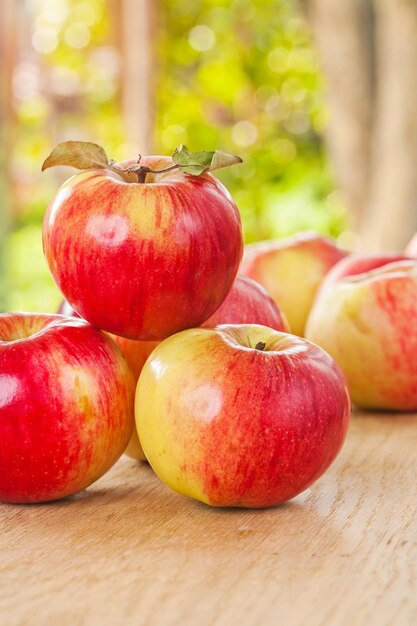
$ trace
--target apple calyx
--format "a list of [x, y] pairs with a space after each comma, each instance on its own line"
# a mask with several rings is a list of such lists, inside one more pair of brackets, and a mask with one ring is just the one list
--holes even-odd
[[57, 145], [43, 163], [42, 171], [54, 166], [63, 165], [74, 167], [79, 170], [98, 169], [109, 169], [118, 173], [127, 182], [134, 182], [145, 183], [147, 173], [160, 174], [176, 169], [193, 176], [198, 176], [206, 172], [224, 168], [243, 162], [240, 157], [228, 154], [219, 150], [211, 151], [190, 152], [186, 146], [181, 145], [175, 149], [172, 155], [173, 165], [161, 170], [155, 170], [145, 165], [140, 165], [141, 155], [136, 163], [125, 167], [117, 166], [115, 161], [109, 158], [102, 147], [92, 142], [74, 141], [66, 141]]
[[255, 345], [255, 349], [260, 351], [264, 351], [265, 347], [266, 347], [266, 343], [261, 341], [260, 341]]

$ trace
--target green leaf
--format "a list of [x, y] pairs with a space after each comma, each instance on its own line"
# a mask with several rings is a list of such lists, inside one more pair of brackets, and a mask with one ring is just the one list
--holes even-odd
[[221, 151], [208, 151], [190, 152], [186, 146], [182, 145], [174, 150], [172, 157], [173, 161], [179, 168], [183, 172], [196, 176], [208, 171], [224, 168], [242, 162], [241, 157], [230, 155]]
[[81, 170], [88, 169], [104, 168], [109, 165], [109, 161], [105, 151], [102, 147], [92, 142], [72, 141], [68, 141], [59, 144], [53, 149], [51, 153], [44, 162], [42, 166], [42, 171], [54, 166], [64, 165], [65, 166], [71, 166]]

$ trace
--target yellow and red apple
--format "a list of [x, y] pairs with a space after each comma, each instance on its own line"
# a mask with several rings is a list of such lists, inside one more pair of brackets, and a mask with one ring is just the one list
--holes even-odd
[[[242, 230], [238, 209], [224, 186], [208, 172], [193, 176], [179, 170], [171, 157], [142, 157], [138, 167], [133, 161], [122, 164], [105, 163], [76, 175], [63, 184], [46, 212], [43, 225], [43, 243], [46, 259], [55, 282], [66, 299], [82, 318], [110, 333], [138, 340], [160, 340], [182, 329], [197, 326], [205, 321], [221, 304], [230, 290], [237, 273], [243, 250]], [[135, 181], [131, 181], [132, 168], [145, 175]], [[72, 162], [75, 157], [71, 152], [71, 159], [65, 161], [54, 159], [52, 165]], [[43, 166], [49, 167], [50, 156]]]
[[343, 374], [333, 359], [320, 348], [301, 338], [258, 325], [225, 325], [210, 329], [194, 329], [181, 332], [165, 340], [154, 350], [144, 366], [136, 389], [135, 412], [139, 437], [148, 460], [158, 476], [177, 492], [216, 506], [269, 507], [290, 499], [308, 487], [326, 470], [338, 453], [344, 440], [349, 421], [350, 401]]
[[303, 233], [284, 240], [259, 242], [246, 246], [240, 272], [254, 279], [264, 286], [286, 315], [292, 331], [296, 334], [302, 336], [307, 318], [319, 285], [330, 268], [348, 253], [342, 250], [329, 238], [312, 233]]
[[417, 410], [417, 261], [408, 260], [390, 263], [372, 271], [343, 278], [320, 293], [310, 314], [306, 329], [306, 337], [324, 348], [340, 365], [347, 379], [353, 402], [365, 408], [400, 410]]

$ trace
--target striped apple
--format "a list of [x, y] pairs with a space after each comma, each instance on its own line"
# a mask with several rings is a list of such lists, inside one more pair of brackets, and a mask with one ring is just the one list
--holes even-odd
[[417, 411], [417, 260], [408, 259], [385, 264], [371, 271], [345, 277], [328, 286], [319, 294], [308, 319], [305, 337], [321, 346], [338, 362], [347, 379], [352, 399], [356, 405], [373, 409], [386, 409], [398, 411]]
[[106, 472], [124, 452], [133, 428], [134, 380], [124, 357], [112, 340], [84, 320], [56, 315], [25, 314], [0, 314], [0, 502], [41, 502], [64, 497], [86, 488]]
[[137, 182], [131, 180], [131, 168], [135, 168], [134, 161], [87, 170], [71, 178], [61, 187], [46, 213], [43, 225], [43, 243], [46, 259], [55, 282], [72, 307], [85, 319], [95, 326], [114, 334], [138, 340], [160, 340], [182, 329], [200, 325], [220, 306], [230, 290], [237, 273], [243, 250], [241, 222], [237, 208], [224, 186], [208, 172], [193, 176], [178, 169], [171, 157], [152, 157], [141, 158]]
[[338, 453], [343, 443], [349, 422], [350, 402], [345, 380], [339, 367], [324, 350], [301, 338], [258, 325], [223, 325], [213, 329], [194, 329], [181, 332], [165, 340], [154, 350], [144, 366], [136, 389], [135, 412], [139, 437], [148, 460], [159, 477], [174, 490], [212, 505], [222, 506], [265, 507], [276, 505], [293, 497], [308, 487], [327, 469]]

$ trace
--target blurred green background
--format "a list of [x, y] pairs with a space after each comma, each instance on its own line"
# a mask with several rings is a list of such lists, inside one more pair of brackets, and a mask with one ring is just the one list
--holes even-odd
[[[306, 20], [298, 3], [284, 0], [266, 3], [261, 0], [184, 0], [180, 2], [161, 0], [155, 4], [147, 26], [149, 37], [142, 45], [129, 27], [129, 8], [114, 0], [36, 0], [18, 3], [18, 25], [10, 48], [12, 149], [7, 159], [9, 167], [10, 229], [2, 247], [6, 262], [6, 289], [1, 308], [11, 310], [54, 311], [60, 299], [43, 259], [41, 240], [41, 220], [46, 207], [61, 182], [73, 172], [62, 169], [40, 173], [41, 163], [57, 142], [68, 139], [92, 140], [103, 145], [112, 158], [120, 160], [148, 152], [169, 154], [182, 142], [192, 149], [220, 149], [243, 156], [244, 164], [219, 174], [241, 209], [247, 241], [286, 236], [300, 230], [311, 229], [337, 237], [349, 227], [347, 212], [335, 190], [323, 146], [322, 132], [326, 122], [322, 78]], [[138, 107], [137, 119], [130, 103], [136, 91], [141, 98], [146, 89], [146, 108]], [[136, 64], [134, 56], [139, 44], [144, 46], [143, 55]], [[150, 138], [137, 146], [141, 136]]]

